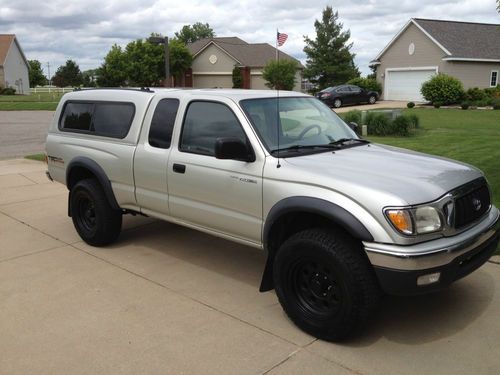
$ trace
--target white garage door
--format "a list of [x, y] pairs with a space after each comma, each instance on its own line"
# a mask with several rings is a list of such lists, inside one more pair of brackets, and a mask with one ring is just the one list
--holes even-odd
[[430, 79], [432, 75], [436, 74], [435, 69], [430, 70], [416, 70], [388, 71], [386, 76], [385, 85], [385, 100], [423, 101], [425, 101], [420, 92], [421, 87], [424, 82]]

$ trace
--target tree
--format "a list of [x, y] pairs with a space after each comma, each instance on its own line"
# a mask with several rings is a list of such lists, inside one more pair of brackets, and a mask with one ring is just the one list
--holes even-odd
[[100, 72], [100, 71], [99, 67], [98, 69], [90, 69], [83, 72], [82, 73], [82, 83], [83, 87], [96, 87], [97, 85], [97, 79]]
[[273, 89], [282, 90], [293, 90], [295, 84], [295, 80], [297, 68], [297, 64], [294, 60], [290, 60], [286, 60], [276, 61], [277, 60], [272, 60], [267, 63], [263, 70], [263, 78], [267, 81], [266, 86]]
[[232, 75], [233, 88], [243, 88], [243, 75], [240, 67], [236, 66], [233, 68]]
[[352, 43], [347, 44], [350, 37], [350, 30], [342, 31], [344, 25], [338, 21], [338, 12], [334, 13], [332, 7], [328, 6], [323, 10], [322, 21], [316, 20], [314, 25], [316, 30], [316, 39], [313, 40], [306, 36], [303, 37], [306, 44], [303, 51], [307, 54], [306, 68], [304, 72], [304, 76], [314, 83], [318, 84], [320, 90], [329, 86], [333, 86], [347, 82], [347, 81], [360, 75], [359, 71], [354, 63], [355, 54], [351, 53]]
[[164, 45], [154, 44], [147, 41], [137, 40], [127, 44], [125, 51], [126, 71], [128, 79], [130, 85], [134, 86], [143, 86], [147, 87], [152, 86], [158, 86], [161, 80], [165, 78]]
[[76, 62], [70, 59], [71, 60], [67, 60], [65, 65], [59, 67], [56, 72], [53, 78], [53, 84], [59, 87], [72, 86], [79, 86], [82, 82], [82, 75], [79, 67]]
[[173, 77], [174, 75], [175, 82], [178, 82], [185, 71], [190, 68], [192, 61], [192, 56], [184, 43], [179, 39], [174, 38], [169, 41], [169, 52], [170, 72]]
[[30, 87], [33, 87], [45, 85], [47, 82], [47, 78], [44, 76], [41, 64], [38, 60], [28, 60], [29, 68], [29, 81]]
[[215, 37], [215, 33], [208, 23], [204, 24], [200, 22], [197, 22], [192, 25], [184, 25], [180, 31], [175, 33], [175, 37], [185, 43], [185, 44], [192, 43], [198, 40], [206, 38], [211, 38]]
[[126, 57], [124, 52], [120, 46], [114, 44], [106, 56], [104, 62], [99, 69], [97, 76], [97, 84], [102, 87], [118, 87], [126, 85], [127, 77], [127, 73], [126, 69], [127, 65]]

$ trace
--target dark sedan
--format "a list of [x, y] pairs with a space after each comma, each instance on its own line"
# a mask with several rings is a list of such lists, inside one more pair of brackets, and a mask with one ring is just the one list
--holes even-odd
[[378, 99], [378, 93], [374, 91], [369, 91], [354, 85], [338, 85], [340, 86], [329, 87], [316, 94], [316, 97], [331, 107], [337, 108], [347, 104], [356, 104], [365, 103], [374, 104]]

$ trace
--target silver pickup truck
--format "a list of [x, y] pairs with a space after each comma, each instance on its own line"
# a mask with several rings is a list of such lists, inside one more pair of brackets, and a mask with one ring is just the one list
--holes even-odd
[[483, 173], [472, 166], [442, 158], [371, 143], [362, 139], [332, 111], [317, 99], [300, 93], [263, 91], [241, 90], [104, 89], [76, 91], [65, 95], [59, 104], [47, 138], [48, 177], [66, 185], [69, 191], [68, 212], [78, 233], [86, 243], [96, 246], [108, 245], [119, 237], [123, 214], [142, 214], [182, 225], [264, 250], [267, 258], [260, 289], [266, 291], [274, 289], [286, 313], [303, 330], [319, 338], [332, 341], [344, 339], [359, 330], [376, 307], [383, 293], [406, 295], [429, 292], [442, 288], [480, 267], [496, 249], [499, 239], [499, 211], [491, 202], [491, 192]]

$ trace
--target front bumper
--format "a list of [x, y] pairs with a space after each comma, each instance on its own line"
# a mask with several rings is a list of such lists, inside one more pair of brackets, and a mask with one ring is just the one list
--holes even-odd
[[[499, 210], [493, 206], [486, 218], [472, 228], [458, 235], [409, 246], [403, 246], [372, 243], [364, 243], [367, 255], [374, 268], [382, 289], [388, 294], [407, 295], [424, 293], [440, 289], [476, 270], [488, 260], [498, 246], [500, 235]], [[418, 285], [418, 278], [440, 273], [438, 281], [423, 285]]]

